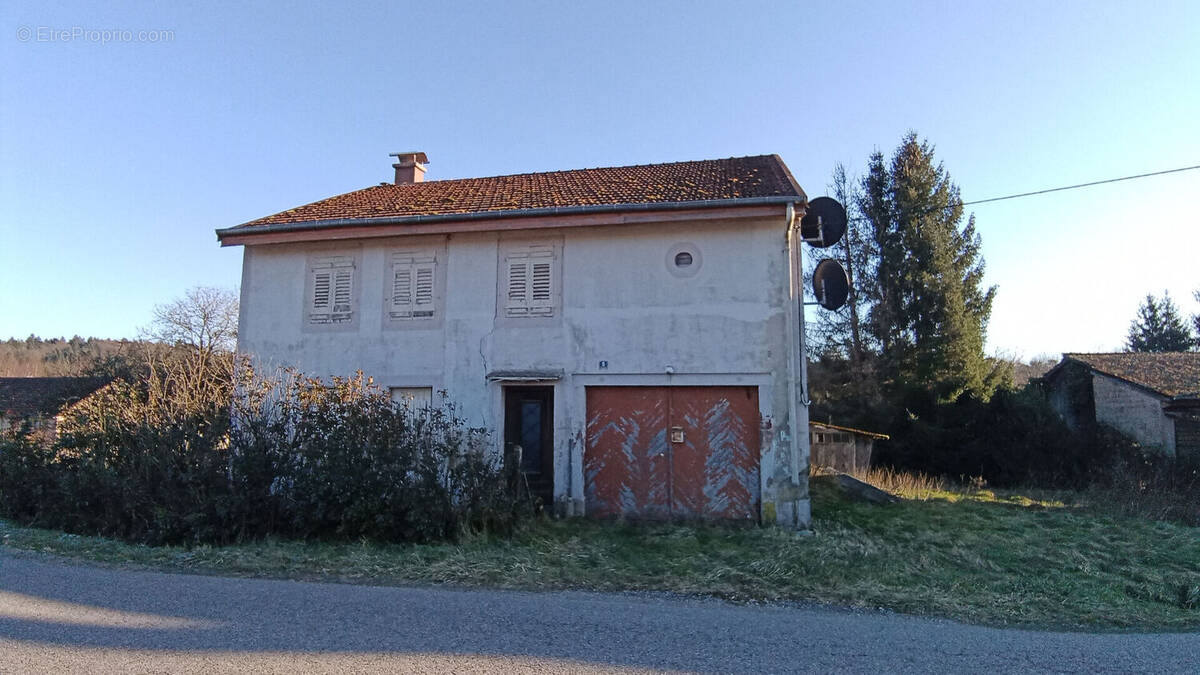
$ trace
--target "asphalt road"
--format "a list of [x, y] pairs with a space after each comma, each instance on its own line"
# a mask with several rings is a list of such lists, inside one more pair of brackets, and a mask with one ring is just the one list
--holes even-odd
[[621, 671], [798, 672], [1113, 672], [1200, 673], [1200, 634], [1077, 634], [993, 629], [897, 615], [785, 607], [755, 607], [669, 597], [571, 592], [540, 593], [381, 587], [183, 575], [91, 567], [0, 549], [0, 672], [365, 672], [604, 672]]

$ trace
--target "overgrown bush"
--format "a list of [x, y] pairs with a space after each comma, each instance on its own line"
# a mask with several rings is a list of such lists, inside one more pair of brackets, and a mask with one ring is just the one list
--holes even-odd
[[6, 516], [31, 524], [50, 524], [40, 520], [43, 504], [60, 502], [58, 479], [60, 475], [54, 461], [55, 450], [44, 442], [44, 437], [27, 427], [8, 429], [0, 433], [0, 506]]
[[179, 405], [168, 380], [153, 376], [137, 385], [118, 380], [75, 406], [59, 423], [59, 439], [49, 447], [28, 441], [3, 465], [1, 483], [21, 482], [34, 473], [44, 485], [38, 496], [7, 488], [0, 492], [0, 504], [8, 516], [76, 532], [96, 533], [152, 544], [182, 541], [221, 541], [224, 537], [223, 521], [232, 507], [227, 480], [229, 408], [211, 395], [208, 400]]
[[334, 380], [331, 386], [290, 373], [275, 379], [256, 378], [248, 369], [241, 370], [236, 386], [229, 378], [181, 379], [176, 368], [151, 368], [143, 382], [118, 381], [77, 407], [61, 422], [59, 439], [50, 446], [17, 432], [0, 440], [0, 513], [22, 522], [145, 543], [219, 543], [269, 535], [309, 538], [369, 538], [388, 541], [423, 541], [452, 538], [469, 529], [508, 533], [529, 509], [516, 464], [487, 455], [482, 430], [468, 429], [453, 408], [412, 410], [398, 405], [362, 375]]
[[528, 507], [511, 476], [520, 468], [488, 456], [484, 450], [484, 430], [466, 428], [452, 404], [440, 409], [399, 407], [360, 374], [352, 378], [335, 378], [331, 387], [313, 379], [295, 378], [241, 395], [233, 435], [232, 471], [238, 493], [254, 506], [244, 510], [237, 529], [248, 534], [278, 533], [300, 537], [365, 537], [384, 540], [423, 541], [456, 537], [463, 529], [509, 532]]
[[1200, 527], [1200, 467], [1193, 463], [1180, 462], [1155, 452], [1147, 452], [1110, 430], [1101, 430], [1102, 434], [1108, 435], [1111, 443], [1120, 448], [1114, 459], [1105, 471], [1097, 473], [1084, 491], [1087, 501], [1116, 513], [1139, 516], [1157, 520], [1180, 522]]
[[1067, 427], [1036, 388], [1028, 387], [1021, 390], [1000, 389], [986, 402], [965, 394], [952, 403], [940, 403], [931, 393], [914, 389], [905, 395], [895, 417], [888, 426], [891, 440], [880, 444], [876, 457], [879, 464], [960, 479], [981, 478], [996, 486], [1028, 485], [1074, 489], [1090, 484], [1099, 472], [1108, 470], [1125, 449], [1120, 438], [1097, 430], [1073, 431]]
[[963, 483], [980, 480], [995, 487], [1036, 487], [1079, 491], [1082, 501], [1117, 513], [1200, 525], [1200, 469], [1142, 447], [1123, 435], [1102, 425], [1069, 430], [1036, 387], [1030, 386], [1018, 391], [999, 389], [987, 403], [964, 395], [952, 403], [940, 403], [924, 392], [912, 391], [903, 400], [903, 409], [890, 424], [891, 440], [878, 444], [874, 464], [905, 471], [944, 476]]

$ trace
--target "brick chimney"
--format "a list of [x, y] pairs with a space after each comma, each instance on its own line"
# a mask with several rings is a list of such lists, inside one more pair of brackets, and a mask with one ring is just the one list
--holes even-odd
[[397, 158], [397, 162], [392, 166], [395, 170], [395, 185], [424, 182], [425, 166], [428, 162], [425, 152], [401, 152], [399, 153], [391, 153], [390, 156]]

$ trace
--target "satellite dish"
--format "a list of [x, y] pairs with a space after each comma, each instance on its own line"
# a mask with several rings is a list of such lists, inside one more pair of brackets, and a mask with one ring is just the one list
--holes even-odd
[[822, 196], [808, 202], [806, 212], [801, 221], [800, 227], [802, 240], [822, 249], [836, 244], [845, 233], [847, 225], [847, 216], [845, 208], [833, 198]]
[[845, 270], [837, 261], [830, 259], [824, 259], [818, 263], [813, 273], [813, 290], [819, 305], [827, 310], [836, 310], [844, 306], [847, 300], [850, 286], [848, 276]]

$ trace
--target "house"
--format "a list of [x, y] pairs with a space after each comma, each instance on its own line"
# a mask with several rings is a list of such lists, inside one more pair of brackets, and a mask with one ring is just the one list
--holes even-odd
[[1063, 359], [1042, 378], [1050, 403], [1072, 429], [1100, 423], [1117, 429], [1142, 445], [1181, 459], [1200, 460], [1200, 352], [1169, 352], [1165, 353], [1138, 353], [1064, 354]]
[[811, 466], [833, 469], [845, 473], [853, 473], [870, 468], [874, 440], [889, 440], [887, 435], [851, 428], [816, 422], [810, 422]]
[[774, 521], [804, 528], [809, 523], [807, 412], [800, 351], [799, 222], [808, 201], [780, 157], [773, 155], [425, 182], [425, 153], [397, 153], [394, 180], [216, 231], [222, 246], [244, 246], [238, 349], [262, 368], [289, 366], [321, 378], [361, 370], [401, 398], [440, 406], [444, 390], [475, 425], [491, 429], [495, 444], [520, 444], [530, 484], [562, 514], [656, 518], [686, 517]]
[[28, 422], [32, 431], [48, 439], [56, 437], [58, 423], [64, 413], [108, 384], [109, 379], [90, 377], [2, 377], [0, 381], [0, 431], [19, 427]]

